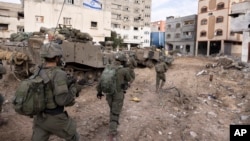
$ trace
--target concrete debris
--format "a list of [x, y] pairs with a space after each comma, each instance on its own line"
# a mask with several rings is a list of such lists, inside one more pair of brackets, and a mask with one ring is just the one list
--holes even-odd
[[196, 74], [196, 76], [208, 74], [207, 70], [203, 70], [199, 72]]

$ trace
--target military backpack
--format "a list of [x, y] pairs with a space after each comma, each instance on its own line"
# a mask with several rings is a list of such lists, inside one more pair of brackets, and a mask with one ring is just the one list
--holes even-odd
[[165, 69], [162, 63], [158, 63], [160, 64], [155, 65], [155, 68], [156, 72], [160, 73], [164, 73], [165, 71]]
[[114, 94], [116, 91], [117, 85], [116, 78], [117, 80], [116, 76], [117, 68], [112, 67], [111, 65], [107, 65], [102, 73], [100, 81], [101, 89], [103, 93], [108, 94]]
[[29, 78], [22, 81], [21, 82], [17, 89], [15, 93], [15, 96], [13, 102], [14, 108], [16, 112], [22, 115], [31, 116], [36, 115], [44, 110], [45, 110], [47, 100], [45, 92], [46, 85], [50, 82], [50, 80], [45, 72], [42, 68], [39, 68], [39, 71], [38, 71], [33, 75]]

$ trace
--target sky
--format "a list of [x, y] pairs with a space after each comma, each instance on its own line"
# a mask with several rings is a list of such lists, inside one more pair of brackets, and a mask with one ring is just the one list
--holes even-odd
[[172, 16], [177, 17], [181, 17], [196, 14], [197, 14], [198, 8], [198, 0], [152, 0], [151, 18], [151, 20], [152, 22], [162, 20], [166, 20], [166, 17]]
[[[162, 20], [166, 20], [166, 17], [171, 16], [177, 17], [179, 16], [181, 17], [190, 15], [197, 14], [198, 6], [198, 0], [152, 0], [151, 13], [151, 20], [152, 22]], [[20, 0], [0, 0], [1, 1], [5, 2], [20, 3]]]

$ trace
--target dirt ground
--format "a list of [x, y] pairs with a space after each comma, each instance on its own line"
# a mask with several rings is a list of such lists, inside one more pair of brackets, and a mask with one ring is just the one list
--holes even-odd
[[[119, 133], [118, 137], [119, 141], [229, 141], [229, 128], [230, 124], [250, 124], [250, 118], [249, 94], [250, 86], [250, 73], [233, 69], [225, 70], [219, 67], [208, 69], [204, 66], [208, 63], [216, 63], [215, 58], [199, 57], [177, 57], [166, 74], [167, 81], [163, 90], [158, 93], [155, 92], [155, 73], [154, 68], [135, 68], [136, 78], [134, 82], [127, 92], [122, 113], [120, 117], [120, 125], [118, 129]], [[77, 103], [72, 107], [67, 108], [69, 115], [77, 121], [77, 129], [81, 137], [81, 141], [103, 141], [107, 140], [109, 113], [109, 109], [105, 99], [100, 100], [96, 98], [96, 94], [95, 85], [84, 88], [77, 99]], [[18, 83], [11, 74], [7, 74], [0, 83], [0, 89], [6, 99], [5, 103], [3, 107], [2, 116], [8, 119], [8, 124], [0, 127], [0, 141], [27, 141], [31, 139], [32, 133], [32, 118], [27, 117], [16, 114], [12, 107], [12, 99]], [[62, 139], [52, 136], [49, 141], [62, 141]], [[134, 97], [140, 98], [140, 102], [130, 101]], [[205, 73], [201, 75], [196, 75], [203, 70]], [[210, 75], [213, 75], [213, 80], [209, 81]]]

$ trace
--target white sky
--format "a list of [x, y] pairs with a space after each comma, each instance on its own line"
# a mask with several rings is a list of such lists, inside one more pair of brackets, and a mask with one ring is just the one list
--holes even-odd
[[[198, 8], [198, 0], [152, 0], [151, 15], [151, 21], [166, 20], [166, 17], [171, 16], [181, 16], [181, 17], [190, 15], [197, 14]], [[0, 0], [0, 1], [4, 2], [19, 3], [20, 3], [20, 0]]]
[[151, 21], [166, 20], [166, 17], [171, 16], [175, 16], [173, 17], [179, 16], [181, 17], [190, 15], [197, 14], [198, 8], [198, 0], [152, 0], [151, 18]]

